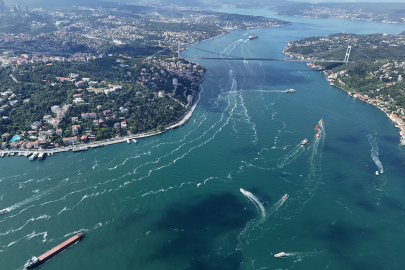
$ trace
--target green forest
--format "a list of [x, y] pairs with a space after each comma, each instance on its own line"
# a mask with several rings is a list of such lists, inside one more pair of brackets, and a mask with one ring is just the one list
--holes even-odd
[[[70, 137], [73, 123], [81, 125], [82, 131], [95, 135], [97, 140], [105, 139], [124, 134], [128, 130], [114, 129], [114, 124], [119, 122], [126, 121], [131, 133], [139, 133], [157, 129], [162, 129], [170, 124], [177, 122], [186, 112], [186, 100], [183, 94], [185, 86], [188, 90], [186, 94], [191, 94], [199, 89], [196, 85], [192, 85], [190, 80], [178, 78], [183, 86], [179, 86], [174, 96], [178, 102], [169, 97], [158, 97], [157, 92], [163, 90], [167, 93], [171, 93], [174, 89], [172, 81], [175, 76], [164, 70], [147, 63], [142, 58], [133, 58], [116, 53], [112, 56], [88, 62], [58, 62], [26, 65], [15, 68], [5, 67], [0, 68], [1, 92], [0, 106], [8, 105], [0, 114], [0, 133], [19, 134], [24, 131], [30, 130], [30, 125], [36, 121], [42, 121], [45, 130], [52, 129], [52, 125], [45, 122], [42, 118], [47, 115], [55, 117], [50, 108], [55, 105], [62, 106], [68, 104], [72, 104], [57, 128], [63, 129], [63, 137]], [[78, 74], [77, 81], [88, 77], [92, 83], [86, 82], [78, 89], [73, 82], [66, 81], [62, 82], [55, 77], [69, 77], [71, 73]], [[104, 123], [100, 125], [93, 125], [94, 119], [81, 119], [81, 113], [97, 112], [97, 119], [105, 119]], [[109, 85], [118, 85], [122, 87], [121, 91], [106, 94], [95, 90], [109, 89]], [[82, 98], [83, 102], [75, 103], [73, 95], [78, 95]], [[52, 141], [61, 143], [61, 137], [53, 136]], [[71, 117], [79, 117], [79, 122], [72, 123]], [[102, 113], [106, 110], [112, 110], [107, 116]], [[10, 105], [11, 100], [17, 100], [16, 104]], [[3, 94], [9, 90], [14, 94]], [[16, 79], [18, 83], [13, 80], [10, 75]]]

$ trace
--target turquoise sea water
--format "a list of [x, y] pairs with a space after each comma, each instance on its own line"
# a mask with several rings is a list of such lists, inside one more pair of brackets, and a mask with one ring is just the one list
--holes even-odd
[[[138, 144], [119, 144], [77, 153], [56, 154], [41, 161], [29, 162], [27, 158], [15, 156], [1, 159], [0, 182], [0, 209], [8, 207], [13, 211], [0, 217], [0, 269], [22, 269], [23, 263], [33, 255], [39, 255], [82, 230], [86, 237], [78, 244], [47, 262], [40, 269], [320, 269], [403, 269], [405, 187], [403, 178], [405, 162], [404, 149], [398, 142], [399, 133], [392, 122], [377, 108], [350, 97], [342, 90], [329, 86], [323, 74], [309, 69], [304, 63], [289, 62], [215, 61], [200, 61], [208, 69], [200, 103], [188, 124], [158, 136], [138, 140]], [[184, 56], [211, 56], [192, 47], [238, 56], [279, 58], [288, 41], [315, 35], [326, 35], [337, 32], [370, 33], [377, 32], [398, 33], [404, 26], [354, 21], [290, 18], [294, 25], [278, 28], [266, 28], [238, 31], [191, 46]], [[320, 139], [315, 138], [315, 126], [322, 117], [324, 122]], [[244, 14], [272, 15], [264, 10], [237, 10]], [[290, 255], [284, 259], [274, 259], [274, 254], [283, 251]], [[297, 93], [282, 93], [286, 88], [295, 88]], [[300, 140], [309, 139], [309, 144], [301, 148]], [[259, 39], [248, 41], [248, 35], [259, 35]], [[240, 187], [250, 192], [248, 197], [241, 193]], [[377, 177], [375, 170], [383, 170], [383, 174]], [[285, 202], [281, 199], [284, 194], [290, 194]]]

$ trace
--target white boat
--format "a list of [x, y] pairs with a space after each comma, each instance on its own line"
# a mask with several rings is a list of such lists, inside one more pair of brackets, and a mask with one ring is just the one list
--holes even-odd
[[286, 89], [285, 93], [286, 92], [289, 93], [293, 93], [297, 91], [293, 89]]
[[130, 140], [128, 139], [127, 138], [127, 143], [130, 144]]
[[0, 214], [5, 214], [9, 212], [8, 208], [7, 208], [0, 210]]
[[242, 188], [240, 188], [240, 191], [245, 195], [247, 195], [247, 191]]
[[283, 252], [282, 252], [275, 254], [274, 257], [278, 258], [282, 258], [287, 256], [287, 254]]
[[14, 156], [15, 154], [16, 153], [12, 152], [11, 151], [10, 156]]
[[4, 153], [1, 153], [0, 156], [2, 159], [4, 157]]
[[378, 176], [379, 175], [379, 171], [377, 171], [374, 173]]
[[282, 199], [285, 201], [287, 198], [288, 200], [289, 195], [287, 194], [285, 194]]
[[38, 160], [43, 160], [46, 154], [44, 152], [40, 152], [42, 153], [39, 153], [38, 158]]
[[136, 143], [137, 143], [137, 140], [136, 139], [132, 139], [133, 142]]
[[33, 161], [34, 160], [38, 157], [38, 153], [36, 153], [32, 154], [29, 158], [29, 160]]

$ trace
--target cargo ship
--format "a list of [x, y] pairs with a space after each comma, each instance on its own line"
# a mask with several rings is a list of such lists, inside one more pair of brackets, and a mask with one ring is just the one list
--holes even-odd
[[72, 245], [80, 240], [82, 236], [82, 232], [78, 233], [74, 236], [62, 243], [38, 257], [33, 256], [30, 260], [29, 260], [24, 264], [25, 269], [31, 269], [35, 268], [51, 258], [62, 251], [66, 249]]
[[259, 37], [256, 35], [254, 36], [249, 36], [249, 40], [255, 39]]

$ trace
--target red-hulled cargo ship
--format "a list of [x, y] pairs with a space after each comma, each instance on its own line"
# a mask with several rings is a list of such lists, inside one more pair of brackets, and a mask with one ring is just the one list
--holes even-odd
[[25, 269], [32, 269], [38, 266], [54, 256], [72, 245], [77, 242], [81, 239], [83, 234], [81, 232], [79, 233], [55, 247], [38, 257], [34, 257], [26, 262], [25, 266], [24, 264]]

